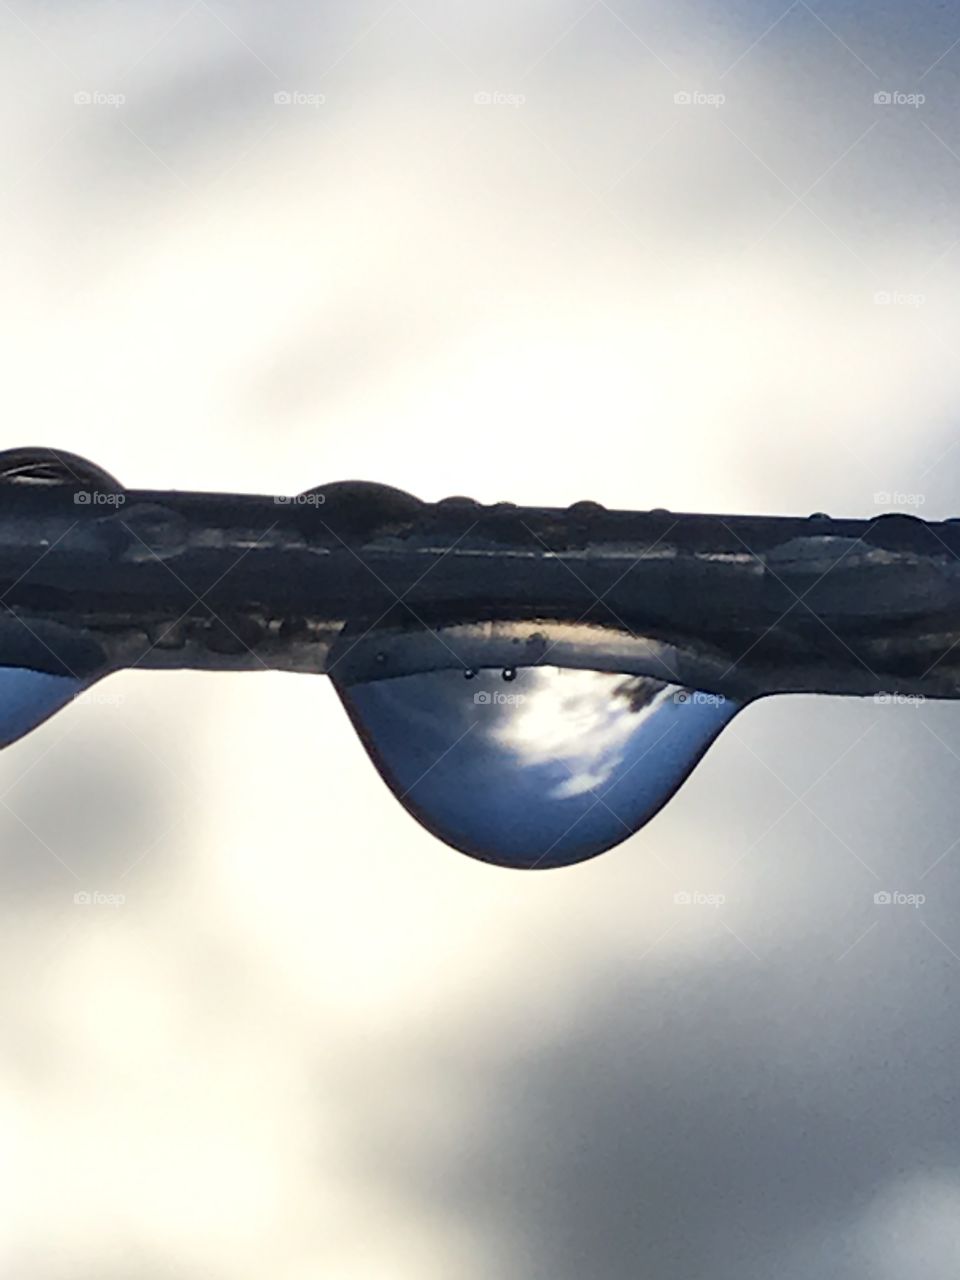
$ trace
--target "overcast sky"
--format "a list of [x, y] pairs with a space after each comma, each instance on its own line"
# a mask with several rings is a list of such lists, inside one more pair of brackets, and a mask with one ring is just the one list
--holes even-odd
[[[680, 793], [638, 836], [584, 866], [524, 875], [462, 858], [416, 826], [379, 780], [325, 679], [140, 672], [113, 676], [0, 757], [0, 1020], [0, 1268], [25, 1280], [180, 1277], [297, 1280], [593, 1280], [954, 1280], [960, 1269], [958, 806], [960, 715], [955, 708], [792, 697], [750, 706], [725, 730]], [[340, 478], [378, 479], [432, 499], [463, 492], [484, 501], [863, 516], [891, 508], [938, 518], [958, 514], [960, 17], [947, 5], [542, 0], [68, 4], [12, 0], [1, 6], [0, 236], [3, 446], [56, 445], [90, 458], [130, 485], [291, 493]], [[876, 892], [925, 898], [876, 906]], [[76, 905], [78, 891], [125, 900]]]

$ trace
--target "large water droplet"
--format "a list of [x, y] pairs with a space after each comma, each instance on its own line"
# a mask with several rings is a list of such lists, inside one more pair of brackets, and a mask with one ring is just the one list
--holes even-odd
[[553, 867], [579, 862], [614, 846], [642, 827], [668, 800], [741, 704], [644, 677], [541, 666], [518, 669], [507, 693], [499, 669], [482, 669], [477, 680], [466, 683], [460, 670], [447, 670], [347, 685], [333, 681], [374, 763], [405, 807], [436, 836], [461, 851], [490, 862], [518, 868]]
[[78, 695], [91, 681], [70, 676], [55, 675], [17, 667], [0, 667], [0, 748], [8, 746], [38, 726]]

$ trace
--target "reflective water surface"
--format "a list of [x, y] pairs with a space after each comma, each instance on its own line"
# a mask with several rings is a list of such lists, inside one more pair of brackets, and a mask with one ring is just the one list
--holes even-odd
[[671, 796], [741, 704], [644, 677], [540, 666], [514, 669], [445, 670], [344, 686], [333, 681], [377, 768], [405, 807], [436, 836], [459, 850], [487, 861], [518, 868], [553, 867], [580, 862], [616, 845], [645, 824]]
[[88, 680], [45, 673], [17, 667], [0, 667], [0, 748], [8, 746], [35, 728], [68, 703], [89, 684]]

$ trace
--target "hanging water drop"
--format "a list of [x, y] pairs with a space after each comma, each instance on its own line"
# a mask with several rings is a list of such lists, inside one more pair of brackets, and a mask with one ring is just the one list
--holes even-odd
[[0, 748], [8, 746], [38, 726], [68, 703], [88, 686], [90, 681], [69, 676], [49, 674], [24, 668], [0, 667]]
[[466, 668], [464, 671], [464, 675], [465, 679], [470, 680], [474, 679], [477, 675], [479, 671], [475, 668]]
[[742, 704], [646, 677], [541, 666], [509, 669], [513, 686], [508, 693], [499, 682], [497, 669], [481, 668], [479, 686], [465, 687], [461, 670], [445, 670], [352, 684], [333, 682], [373, 762], [406, 809], [439, 839], [472, 856], [501, 865], [520, 868], [555, 867], [580, 862], [614, 846], [642, 827], [671, 797], [712, 742]]
[[515, 680], [517, 673], [516, 668], [506, 668], [502, 670], [502, 680], [509, 682]]

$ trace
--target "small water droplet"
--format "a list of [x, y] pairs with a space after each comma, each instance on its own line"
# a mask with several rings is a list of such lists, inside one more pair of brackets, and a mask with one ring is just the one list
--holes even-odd
[[105, 494], [121, 493], [122, 488], [117, 480], [104, 470], [90, 461], [68, 451], [42, 447], [24, 447], [0, 451], [0, 482], [27, 486], [48, 487], [59, 486], [94, 489]]
[[509, 667], [502, 670], [502, 680], [509, 682], [515, 680], [517, 673], [516, 668]]
[[464, 670], [464, 675], [467, 680], [471, 680], [475, 678], [478, 673], [477, 669], [473, 668], [468, 668]]
[[66, 705], [88, 685], [91, 681], [62, 675], [55, 675], [17, 667], [0, 667], [0, 748], [8, 746], [28, 733]]
[[455, 510], [464, 509], [471, 509], [476, 507], [480, 504], [475, 499], [462, 495], [454, 495], [449, 497], [442, 499], [436, 504], [438, 508]]
[[480, 668], [478, 687], [465, 688], [461, 668], [345, 685], [333, 678], [339, 694], [374, 764], [406, 809], [439, 839], [476, 858], [514, 868], [556, 867], [580, 862], [615, 846], [641, 827], [667, 802], [741, 704], [649, 678], [536, 665], [519, 669], [509, 693], [499, 686], [498, 669]]

